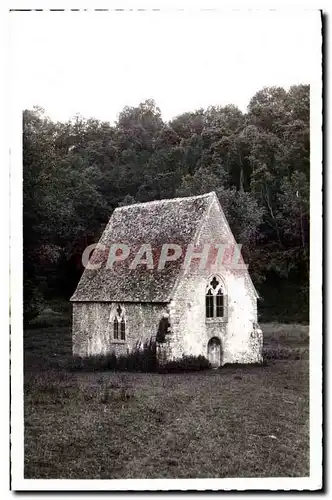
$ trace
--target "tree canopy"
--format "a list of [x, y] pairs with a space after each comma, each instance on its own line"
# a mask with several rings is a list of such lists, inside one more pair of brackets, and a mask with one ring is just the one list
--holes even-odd
[[135, 107], [125, 106], [114, 125], [78, 116], [64, 123], [52, 122], [41, 108], [23, 111], [24, 306], [27, 319], [37, 313], [43, 301], [55, 296], [68, 299], [74, 290], [82, 272], [81, 255], [86, 246], [97, 241], [112, 212], [117, 206], [159, 199], [200, 194], [213, 190], [217, 193], [235, 237], [243, 246], [243, 254], [254, 282], [262, 297], [261, 312], [263, 319], [274, 319], [282, 315], [285, 320], [307, 320], [308, 310], [310, 141], [309, 136], [309, 85], [296, 85], [287, 90], [278, 87], [264, 88], [252, 97], [246, 113], [242, 113], [235, 105], [216, 106], [184, 113], [165, 123], [155, 102], [150, 99]]

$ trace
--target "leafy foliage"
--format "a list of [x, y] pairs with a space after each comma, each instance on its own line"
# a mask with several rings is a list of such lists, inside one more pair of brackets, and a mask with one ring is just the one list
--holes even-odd
[[82, 253], [86, 246], [97, 241], [114, 208], [128, 204], [178, 196], [188, 196], [213, 190], [217, 193], [235, 237], [243, 246], [243, 253], [254, 281], [264, 299], [261, 306], [263, 319], [273, 319], [280, 314], [288, 314], [284, 305], [271, 314], [271, 304], [276, 304], [275, 289], [285, 290], [289, 302], [296, 296], [297, 303], [287, 319], [296, 313], [297, 320], [307, 320], [309, 243], [309, 163], [310, 155], [309, 132], [309, 85], [298, 85], [286, 90], [276, 87], [261, 89], [250, 101], [247, 113], [243, 113], [235, 106], [215, 106], [183, 114], [166, 123], [153, 100], [148, 100], [135, 107], [125, 107], [113, 126], [95, 119], [87, 119], [77, 116], [65, 123], [53, 123], [40, 108], [25, 111], [23, 116], [24, 178], [23, 206], [24, 212], [24, 292], [25, 317], [27, 321], [40, 311], [43, 300], [56, 297], [68, 299], [73, 292], [83, 270], [81, 260]]

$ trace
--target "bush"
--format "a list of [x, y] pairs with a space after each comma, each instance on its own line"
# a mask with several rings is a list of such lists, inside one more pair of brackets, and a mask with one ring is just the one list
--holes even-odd
[[116, 356], [113, 352], [112, 354], [83, 357], [75, 356], [70, 360], [69, 369], [72, 371], [102, 371], [109, 370], [128, 371], [151, 372], [156, 371], [157, 365], [155, 345], [148, 343], [144, 345], [143, 350], [138, 350], [126, 355]]
[[121, 370], [145, 372], [155, 372], [157, 368], [156, 347], [154, 343], [146, 342], [143, 347], [143, 350], [137, 350], [133, 352], [126, 356], [122, 356], [118, 358], [118, 363], [117, 368]]
[[102, 356], [79, 357], [77, 356], [73, 357], [69, 365], [70, 371], [82, 371], [89, 372], [113, 370], [122, 371], [145, 372], [151, 372], [168, 373], [181, 372], [200, 371], [210, 368], [210, 364], [206, 358], [202, 356], [183, 356], [181, 359], [169, 362], [163, 365], [159, 365], [156, 358], [155, 351], [153, 347], [146, 346], [142, 351], [132, 353], [126, 356], [118, 356], [111, 354]]
[[185, 372], [202, 371], [211, 368], [209, 361], [203, 356], [185, 356], [183, 355], [180, 359], [168, 362], [164, 365], [158, 367], [158, 371], [164, 373]]

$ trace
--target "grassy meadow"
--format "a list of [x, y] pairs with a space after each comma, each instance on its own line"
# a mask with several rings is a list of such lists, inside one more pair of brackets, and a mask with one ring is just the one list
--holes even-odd
[[71, 354], [70, 327], [57, 312], [48, 313], [48, 320], [42, 317], [25, 332], [25, 367], [24, 390], [25, 430], [25, 478], [107, 479], [118, 478], [176, 478], [309, 476], [309, 376], [308, 327], [303, 325], [262, 324], [265, 335], [264, 353], [266, 362], [261, 366], [227, 366], [215, 371], [209, 370], [193, 373], [136, 373], [107, 371], [101, 372], [74, 372], [67, 369]]

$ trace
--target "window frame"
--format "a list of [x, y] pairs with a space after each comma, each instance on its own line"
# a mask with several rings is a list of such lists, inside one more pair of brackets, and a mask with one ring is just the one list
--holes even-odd
[[[224, 281], [220, 276], [216, 275], [211, 275], [208, 280], [205, 291], [205, 321], [208, 323], [224, 323], [228, 321], [227, 314], [227, 294], [225, 285]], [[208, 307], [207, 298], [212, 296], [213, 306], [213, 311], [212, 316], [207, 316]], [[217, 315], [218, 311], [218, 308], [222, 308], [223, 315], [221, 316]], [[217, 297], [222, 297], [222, 305], [218, 304], [218, 300]], [[215, 287], [212, 284], [215, 280], [217, 283]]]
[[125, 344], [127, 339], [127, 325], [124, 307], [117, 303], [115, 307], [113, 303], [112, 309], [110, 314], [109, 323], [112, 324], [112, 334], [111, 331], [109, 336], [111, 344]]
[[[206, 319], [213, 319], [214, 317], [214, 304], [215, 302], [213, 294], [210, 289], [208, 289], [205, 295], [205, 315]], [[212, 301], [212, 305], [211, 303]]]

